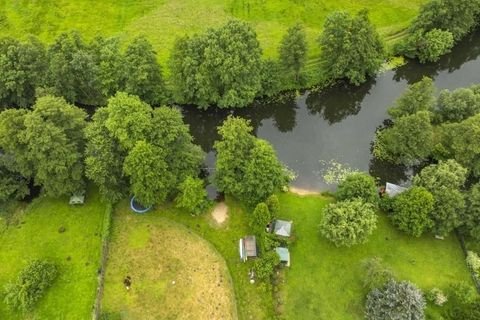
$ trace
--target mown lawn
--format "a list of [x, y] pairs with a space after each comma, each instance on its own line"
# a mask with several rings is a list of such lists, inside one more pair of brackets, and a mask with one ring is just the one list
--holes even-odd
[[[102, 309], [104, 313], [115, 314], [123, 319], [226, 319], [237, 319], [234, 291], [229, 271], [223, 258], [209, 243], [182, 225], [164, 217], [161, 213], [155, 212], [142, 215], [134, 214], [127, 205], [121, 205], [114, 215], [112, 235], [106, 272]], [[131, 288], [127, 291], [123, 282], [128, 275], [131, 279]]]
[[[386, 266], [390, 267], [398, 279], [411, 281], [424, 290], [429, 290], [435, 287], [446, 290], [450, 284], [459, 281], [471, 282], [458, 240], [451, 236], [442, 241], [436, 240], [430, 235], [416, 239], [409, 237], [393, 228], [386, 216], [380, 215], [377, 229], [366, 244], [345, 248], [337, 248], [318, 234], [322, 208], [331, 200], [320, 196], [309, 196], [301, 197], [290, 194], [280, 194], [281, 210], [280, 217], [293, 220], [296, 240], [291, 247], [291, 267], [285, 272], [285, 282], [282, 288], [284, 307], [283, 319], [323, 319], [334, 320], [363, 319], [364, 298], [367, 293], [362, 285], [363, 271], [361, 264], [363, 260], [372, 257], [381, 257]], [[435, 313], [439, 310], [429, 307], [428, 313]]]
[[[3, 293], [0, 303], [0, 319], [90, 319], [96, 291], [101, 239], [102, 222], [105, 206], [101, 203], [97, 192], [93, 190], [87, 194], [85, 206], [71, 207], [66, 198], [56, 199], [42, 197], [35, 200], [23, 211], [17, 212], [9, 226], [5, 228], [5, 220], [0, 221], [0, 289], [7, 283], [15, 279], [18, 274], [31, 259], [48, 259], [56, 263], [59, 269], [59, 277], [31, 314], [25, 315], [16, 314], [9, 311], [3, 301]], [[60, 227], [67, 229], [62, 233], [58, 232]]]
[[311, 0], [294, 1], [288, 0], [263, 1], [257, 0], [107, 0], [100, 1], [87, 0], [44, 0], [40, 1], [0, 1], [0, 34], [22, 37], [28, 34], [34, 34], [46, 41], [52, 41], [60, 32], [77, 29], [90, 38], [96, 35], [116, 35], [126, 40], [140, 34], [146, 35], [153, 43], [159, 55], [160, 62], [165, 66], [175, 38], [183, 35], [201, 32], [209, 27], [217, 26], [232, 18], [238, 18], [251, 22], [255, 27], [266, 57], [276, 57], [278, 45], [287, 28], [297, 22], [303, 22], [307, 28], [310, 60], [306, 69], [313, 69], [318, 63], [319, 50], [316, 41], [320, 33], [326, 16], [334, 10], [344, 10], [355, 12], [366, 7], [370, 12], [371, 18], [386, 40], [395, 40], [416, 14], [420, 5], [427, 0], [402, 1], [398, 0], [327, 0], [323, 1]]

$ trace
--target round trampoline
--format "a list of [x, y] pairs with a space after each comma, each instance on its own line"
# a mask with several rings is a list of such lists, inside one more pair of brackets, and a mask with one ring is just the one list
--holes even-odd
[[135, 197], [134, 195], [131, 199], [130, 204], [131, 209], [136, 213], [143, 214], [149, 211], [152, 207], [144, 207], [139, 203], [135, 201]]

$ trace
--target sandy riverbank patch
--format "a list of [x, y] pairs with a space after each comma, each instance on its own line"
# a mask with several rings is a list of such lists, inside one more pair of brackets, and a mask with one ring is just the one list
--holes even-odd
[[212, 212], [212, 216], [216, 223], [221, 224], [222, 224], [227, 220], [228, 216], [228, 207], [225, 202], [219, 202], [214, 208]]
[[291, 192], [298, 195], [320, 195], [321, 193], [319, 191], [307, 189], [300, 188], [294, 187], [290, 187], [289, 190]]

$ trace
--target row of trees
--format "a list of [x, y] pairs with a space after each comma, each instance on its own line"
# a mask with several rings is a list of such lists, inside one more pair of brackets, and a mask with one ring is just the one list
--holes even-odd
[[444, 54], [449, 52], [456, 42], [462, 39], [478, 25], [480, 14], [480, 0], [431, 0], [422, 6], [419, 14], [414, 20], [408, 30], [408, 35], [405, 40], [399, 43], [395, 48], [397, 52], [411, 58], [418, 58], [421, 62], [436, 61]]
[[[198, 177], [204, 154], [194, 143], [188, 127], [184, 123], [179, 109], [162, 106], [154, 109], [137, 96], [120, 92], [108, 100], [107, 106], [97, 109], [91, 120], [87, 122], [87, 115], [83, 110], [68, 103], [64, 99], [48, 95], [38, 99], [32, 109], [9, 109], [0, 113], [0, 202], [12, 198], [21, 198], [29, 192], [27, 186], [30, 181], [42, 187], [44, 194], [55, 197], [74, 193], [85, 188], [86, 178], [96, 183], [103, 197], [110, 201], [116, 201], [133, 193], [142, 205], [149, 206], [176, 197], [177, 206], [197, 215], [207, 207], [205, 186]], [[215, 181], [219, 189], [252, 205], [264, 200], [289, 182], [290, 174], [278, 160], [274, 150], [268, 142], [254, 137], [248, 121], [240, 118], [228, 118], [219, 129], [222, 139], [215, 144], [218, 155]]]

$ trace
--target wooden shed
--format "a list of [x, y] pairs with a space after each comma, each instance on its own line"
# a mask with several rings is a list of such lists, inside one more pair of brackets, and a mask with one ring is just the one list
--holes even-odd
[[247, 259], [252, 258], [256, 258], [257, 256], [257, 251], [256, 240], [255, 236], [251, 235], [240, 239], [239, 244], [239, 251], [241, 260], [245, 262]]

